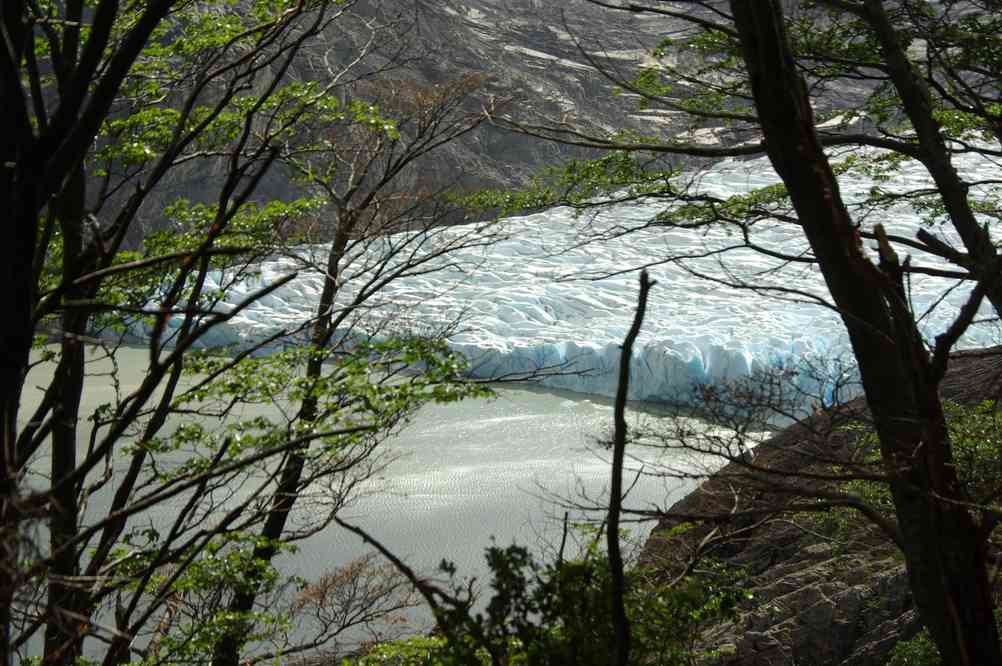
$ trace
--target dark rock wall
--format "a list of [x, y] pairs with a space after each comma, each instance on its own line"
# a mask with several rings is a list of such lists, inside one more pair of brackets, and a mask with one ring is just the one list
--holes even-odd
[[[833, 542], [781, 516], [709, 553], [729, 565], [744, 571], [746, 588], [754, 595], [737, 622], [707, 629], [704, 647], [720, 650], [721, 657], [713, 662], [730, 666], [792, 666], [796, 664], [818, 666], [876, 666], [883, 663], [895, 642], [912, 637], [922, 628], [912, 604], [903, 558], [885, 536], [860, 517], [856, 531]], [[756, 447], [753, 462], [770, 470], [805, 470], [803, 452], [821, 444], [833, 456], [847, 449], [854, 436], [839, 426], [847, 421], [866, 418], [865, 404], [859, 399], [845, 407], [842, 417], [818, 413], [803, 425], [790, 426]], [[745, 509], [777, 502], [768, 492], [766, 482], [731, 463], [669, 509], [679, 515], [729, 514], [737, 489], [746, 499]], [[1002, 393], [1002, 347], [955, 353], [940, 392], [948, 400], [965, 403], [999, 398]], [[705, 524], [665, 539], [657, 534], [682, 522], [677, 518], [665, 519], [647, 543], [644, 556], [648, 563], [670, 572], [682, 564], [713, 526]], [[753, 524], [753, 519], [717, 522], [727, 529]]]

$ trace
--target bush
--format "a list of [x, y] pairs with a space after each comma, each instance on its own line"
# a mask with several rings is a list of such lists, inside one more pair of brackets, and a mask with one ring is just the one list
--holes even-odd
[[[547, 566], [536, 562], [525, 548], [515, 545], [504, 548], [491, 547], [487, 551], [493, 594], [483, 613], [470, 614], [468, 605], [445, 609], [440, 619], [450, 630], [451, 637], [417, 637], [382, 645], [353, 663], [357, 666], [463, 666], [492, 663], [492, 654], [499, 663], [523, 666], [554, 666], [566, 664], [604, 666], [609, 663], [612, 640], [608, 561], [594, 549], [581, 558]], [[734, 618], [738, 601], [748, 596], [735, 585], [735, 576], [720, 566], [709, 566], [670, 587], [657, 582], [638, 569], [628, 573], [627, 609], [633, 631], [632, 663], [685, 666], [697, 660], [696, 641], [700, 629], [708, 623]]]
[[889, 654], [887, 666], [938, 666], [942, 663], [939, 652], [927, 630], [924, 629], [912, 639], [898, 642]]

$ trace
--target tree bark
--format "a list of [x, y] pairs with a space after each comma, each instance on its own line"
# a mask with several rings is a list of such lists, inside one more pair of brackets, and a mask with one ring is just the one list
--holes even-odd
[[[4, 324], [0, 328], [0, 582], [0, 666], [13, 664], [13, 654], [9, 653], [11, 613], [15, 590], [19, 584], [17, 571], [20, 554], [19, 547], [21, 514], [18, 505], [20, 474], [18, 467], [17, 434], [18, 409], [33, 337], [33, 309], [35, 294], [32, 266], [37, 234], [38, 218], [34, 187], [24, 184], [25, 167], [19, 160], [22, 153], [20, 147], [12, 146], [10, 140], [0, 147], [0, 210], [4, 211], [7, 232], [4, 242], [0, 244], [0, 281], [3, 285], [0, 309], [4, 317]], [[0, 107], [6, 106], [8, 98], [1, 94], [4, 100]], [[4, 119], [4, 113], [0, 110], [0, 124]], [[18, 130], [8, 129], [8, 136]]]
[[[71, 662], [81, 653], [83, 636], [77, 619], [71, 619], [64, 611], [78, 612], [80, 594], [74, 584], [66, 582], [79, 574], [77, 549], [67, 546], [78, 535], [79, 497], [77, 484], [59, 483], [75, 471], [77, 464], [76, 449], [80, 402], [84, 381], [85, 352], [82, 338], [87, 332], [89, 313], [85, 308], [70, 307], [62, 312], [60, 338], [60, 358], [53, 383], [56, 393], [51, 440], [50, 476], [54, 489], [49, 517], [51, 563], [47, 612], [50, 618], [45, 630], [45, 665]], [[83, 229], [86, 193], [86, 176], [82, 168], [78, 168], [70, 177], [64, 190], [54, 202], [63, 240], [63, 283], [71, 285], [63, 298], [68, 301], [79, 301], [93, 295], [91, 288], [73, 285], [74, 280], [93, 268]]]
[[779, 0], [730, 1], [769, 157], [786, 186], [831, 294], [842, 315], [859, 367], [866, 396], [873, 415], [903, 541], [902, 547], [916, 605], [939, 648], [945, 663], [967, 666], [1002, 665], [985, 562], [984, 535], [964, 505], [965, 498], [952, 463], [951, 446], [930, 361], [893, 277], [875, 267], [863, 254], [856, 230], [841, 198], [837, 181], [816, 136], [811, 104], [789, 48]]

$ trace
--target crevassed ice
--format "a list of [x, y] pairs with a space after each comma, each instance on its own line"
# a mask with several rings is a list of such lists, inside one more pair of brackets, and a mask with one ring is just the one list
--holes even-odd
[[[505, 237], [497, 242], [462, 249], [436, 261], [440, 270], [395, 280], [381, 292], [358, 322], [359, 327], [415, 328], [428, 331], [458, 320], [458, 329], [449, 336], [450, 345], [470, 358], [475, 376], [490, 377], [561, 365], [587, 374], [565, 374], [544, 378], [543, 384], [588, 393], [613, 395], [620, 344], [634, 316], [638, 268], [677, 255], [694, 255], [684, 262], [649, 266], [651, 276], [657, 281], [632, 366], [632, 397], [640, 399], [676, 399], [695, 384], [745, 377], [759, 367], [795, 367], [804, 359], [844, 356], [849, 344], [836, 313], [810, 300], [827, 294], [818, 273], [806, 263], [784, 263], [747, 249], [713, 254], [740, 241], [740, 236], [716, 229], [702, 231], [644, 228], [665, 204], [637, 203], [610, 207], [595, 215], [577, 216], [565, 207], [502, 221]], [[306, 320], [318, 303], [322, 275], [316, 270], [302, 270], [299, 277], [216, 329], [207, 344], [243, 343]], [[945, 329], [970, 291], [969, 283], [950, 291], [954, 281], [915, 275], [910, 283], [913, 308], [920, 314], [936, 302], [938, 307], [921, 319], [920, 327], [928, 339]], [[767, 160], [724, 161], [698, 178], [699, 191], [723, 197], [778, 182]], [[300, 260], [315, 253], [321, 266], [324, 248], [300, 248], [298, 257], [277, 258], [260, 265], [260, 278], [244, 280], [231, 289], [222, 307], [232, 306], [256, 288], [300, 268]], [[348, 303], [387, 247], [401, 248], [410, 236], [398, 235], [378, 246], [355, 250], [339, 304]], [[775, 222], [757, 224], [753, 238], [759, 245], [787, 253], [801, 253], [805, 245], [799, 231]], [[878, 219], [859, 218], [865, 228], [882, 221], [891, 233], [912, 238], [920, 223], [917, 213], [901, 205]], [[885, 189], [927, 187], [930, 181], [921, 166], [910, 164]], [[874, 183], [861, 176], [842, 176], [840, 185], [847, 202], [861, 202]], [[753, 292], [701, 279], [696, 273], [715, 275], [733, 283], [743, 280], [804, 293]], [[960, 165], [968, 179], [994, 178], [998, 169], [992, 163], [969, 158]], [[995, 342], [995, 328], [982, 324], [966, 334], [961, 346], [977, 346]], [[416, 254], [456, 240], [470, 229], [445, 229]], [[940, 226], [935, 233], [959, 246], [950, 230]]]

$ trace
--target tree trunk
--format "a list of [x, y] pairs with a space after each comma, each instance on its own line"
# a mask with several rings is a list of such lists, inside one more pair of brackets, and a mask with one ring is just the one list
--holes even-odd
[[[888, 72], [919, 141], [921, 160], [933, 179], [952, 224], [974, 263], [974, 273], [981, 279], [994, 273], [997, 254], [996, 249], [987, 230], [978, 221], [968, 199], [968, 187], [960, 177], [953, 165], [950, 153], [941, 133], [941, 125], [934, 115], [932, 96], [927, 85], [908, 59], [904, 49], [904, 39], [893, 26], [880, 0], [865, 0], [865, 10], [859, 13], [870, 24], [881, 47]], [[987, 296], [997, 313], [1002, 317], [1002, 282], [993, 278], [988, 285]]]
[[[76, 547], [66, 547], [78, 535], [79, 501], [77, 484], [61, 484], [61, 480], [76, 470], [77, 425], [84, 380], [85, 349], [82, 340], [87, 331], [89, 313], [85, 308], [72, 307], [64, 310], [61, 320], [60, 358], [53, 384], [57, 394], [53, 414], [52, 443], [50, 477], [54, 491], [49, 517], [51, 565], [49, 569], [48, 616], [45, 633], [45, 664], [71, 663], [81, 652], [83, 635], [77, 617], [71, 618], [64, 610], [79, 616], [80, 594], [74, 583], [65, 583], [80, 573]], [[68, 285], [92, 267], [88, 259], [93, 253], [86, 251], [83, 224], [85, 209], [86, 177], [81, 167], [70, 176], [64, 189], [54, 203], [63, 238], [63, 259], [62, 282]], [[64, 296], [64, 301], [78, 301], [93, 295], [91, 289], [72, 285]]]
[[20, 583], [17, 572], [20, 553], [19, 549], [21, 514], [18, 506], [20, 474], [17, 462], [17, 421], [19, 404], [33, 337], [32, 315], [35, 294], [32, 268], [38, 220], [33, 187], [20, 187], [15, 170], [7, 167], [7, 153], [0, 154], [0, 210], [6, 211], [7, 235], [0, 247], [0, 281], [3, 285], [0, 309], [4, 317], [4, 324], [0, 328], [0, 457], [0, 590], [0, 666], [14, 663], [10, 652], [11, 610], [16, 589]]
[[[329, 252], [325, 280], [310, 340], [312, 353], [307, 363], [306, 378], [312, 381], [320, 379], [323, 369], [324, 356], [323, 349], [329, 344], [334, 332], [332, 328], [334, 303], [339, 289], [338, 280], [352, 224], [346, 222], [340, 224]], [[298, 494], [306, 457], [301, 450], [292, 450], [289, 455], [272, 499], [272, 505], [264, 525], [261, 530], [261, 535], [267, 542], [255, 548], [254, 560], [270, 561], [276, 553], [274, 543], [280, 539], [284, 531]], [[222, 638], [213, 655], [212, 666], [239, 666], [240, 650], [245, 642], [250, 626], [242, 626]], [[229, 606], [229, 612], [242, 614], [252, 611], [258, 592], [256, 588], [236, 593]], [[318, 398], [309, 393], [301, 403], [297, 420], [307, 423], [317, 419], [319, 405]]]
[[789, 49], [779, 0], [731, 1], [769, 158], [786, 185], [806, 235], [848, 331], [876, 427], [902, 537], [902, 548], [916, 605], [939, 648], [945, 663], [967, 666], [1002, 665], [985, 565], [984, 538], [963, 503], [965, 499], [952, 463], [951, 447], [929, 359], [895, 281], [864, 257], [856, 232], [839, 193], [838, 184], [817, 139], [810, 101]]
[[35, 294], [32, 266], [37, 239], [39, 198], [37, 183], [41, 170], [39, 156], [34, 150], [35, 132], [30, 122], [21, 76], [21, 66], [24, 50], [32, 46], [28, 38], [33, 33], [26, 20], [26, 3], [22, 0], [5, 0], [0, 6], [0, 30], [3, 34], [3, 45], [0, 49], [0, 125], [3, 129], [0, 141], [0, 213], [5, 223], [4, 243], [0, 243], [0, 282], [3, 286], [0, 308], [5, 320], [0, 329], [0, 666], [13, 665], [14, 656], [10, 649], [12, 612], [16, 591], [20, 583], [18, 572], [21, 513], [18, 504], [20, 475], [16, 446], [18, 409], [34, 332], [32, 323]]

